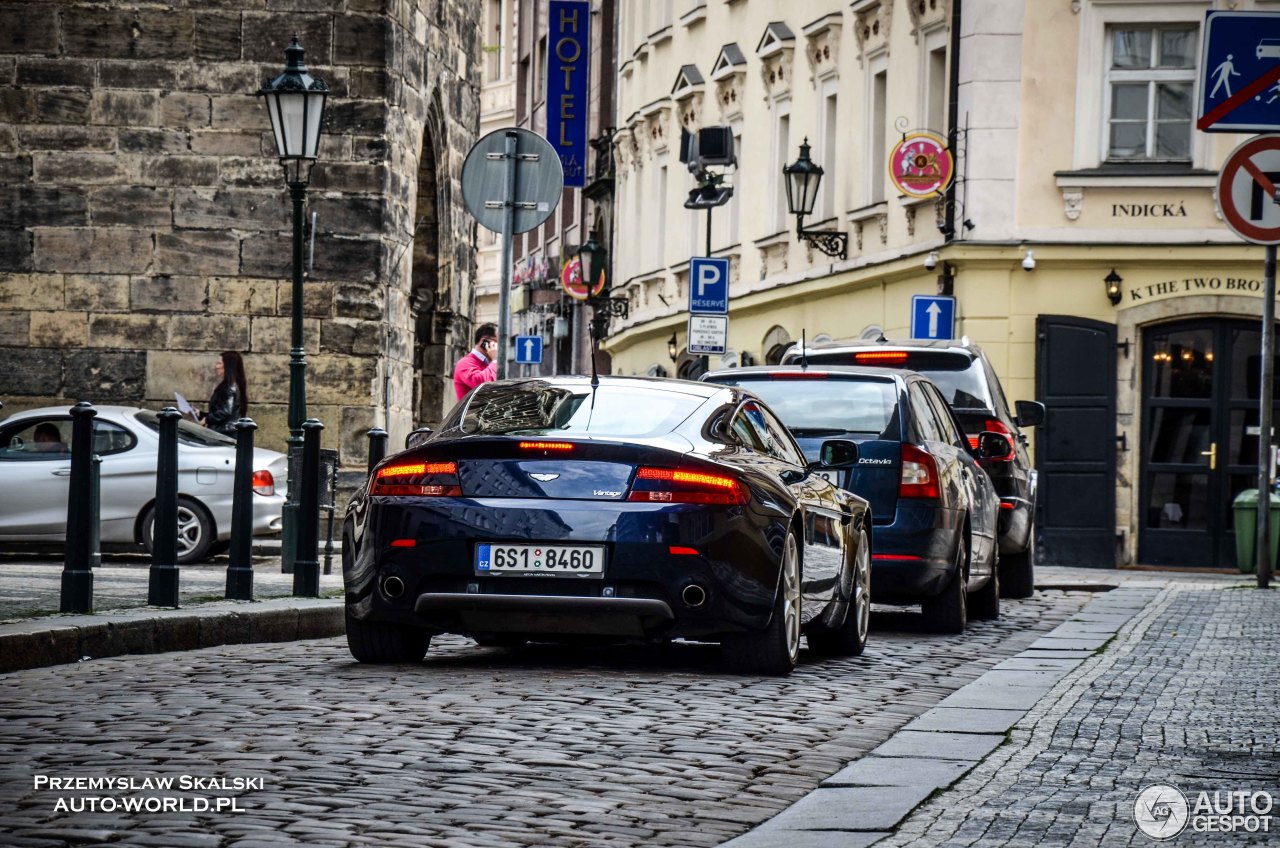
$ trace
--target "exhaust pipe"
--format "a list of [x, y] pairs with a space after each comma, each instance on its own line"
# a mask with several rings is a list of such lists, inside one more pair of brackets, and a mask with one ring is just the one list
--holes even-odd
[[402, 579], [395, 575], [391, 575], [384, 578], [381, 585], [382, 591], [387, 598], [394, 599], [398, 598], [403, 595], [405, 589], [405, 585]]
[[702, 586], [696, 583], [692, 583], [684, 587], [681, 593], [682, 601], [690, 608], [698, 608], [704, 605], [707, 600], [707, 592]]

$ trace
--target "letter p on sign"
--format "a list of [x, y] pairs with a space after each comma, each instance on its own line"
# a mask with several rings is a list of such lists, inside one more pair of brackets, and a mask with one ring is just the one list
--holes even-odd
[[692, 282], [689, 294], [689, 313], [728, 314], [729, 259], [696, 257], [691, 260], [690, 274]]

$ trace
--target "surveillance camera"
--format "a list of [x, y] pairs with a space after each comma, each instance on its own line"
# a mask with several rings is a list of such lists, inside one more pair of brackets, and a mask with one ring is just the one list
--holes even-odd
[[923, 265], [924, 269], [928, 271], [934, 270], [938, 264], [938, 255], [936, 251], [931, 251], [924, 260]]
[[1024, 270], [1029, 272], [1034, 270], [1036, 267], [1036, 263], [1033, 250], [1027, 250], [1024, 258], [1022, 261], [1021, 265]]

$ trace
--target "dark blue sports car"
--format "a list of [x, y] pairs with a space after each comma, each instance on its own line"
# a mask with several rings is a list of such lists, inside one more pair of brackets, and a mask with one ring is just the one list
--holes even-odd
[[859, 458], [848, 471], [819, 472], [870, 502], [874, 520], [872, 590], [878, 602], [920, 603], [929, 627], [940, 632], [962, 632], [970, 614], [977, 618], [999, 617], [997, 526], [998, 495], [978, 459], [1006, 457], [1012, 448], [1005, 434], [984, 431], [972, 447], [954, 414], [933, 383], [917, 373], [876, 368], [775, 366], [733, 369], [703, 375], [705, 381], [750, 390], [772, 406], [809, 455], [816, 454], [823, 439], [849, 439], [858, 442]]
[[742, 389], [681, 381], [609, 377], [561, 377], [487, 382], [468, 395], [426, 442], [381, 462], [352, 501], [345, 520], [343, 553], [348, 644], [357, 661], [419, 661], [435, 633], [465, 633], [483, 644], [514, 644], [527, 640], [578, 638], [661, 640], [684, 638], [721, 642], [726, 660], [736, 671], [787, 674], [796, 664], [802, 631], [813, 653], [856, 655], [864, 650], [870, 613], [870, 515], [866, 501], [832, 485], [816, 469], [849, 467], [858, 457], [854, 442], [834, 439], [818, 448], [819, 460], [811, 464], [781, 422], [760, 400]]

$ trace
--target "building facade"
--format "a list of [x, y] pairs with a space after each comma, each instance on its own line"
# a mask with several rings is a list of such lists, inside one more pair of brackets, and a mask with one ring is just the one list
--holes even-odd
[[[516, 236], [513, 248], [510, 336], [537, 335], [543, 339], [543, 361], [537, 365], [511, 365], [510, 375], [581, 373], [589, 369], [591, 306], [567, 294], [560, 280], [566, 265], [578, 259], [578, 250], [595, 228], [599, 243], [607, 248], [612, 205], [611, 158], [607, 140], [614, 124], [615, 40], [615, 0], [593, 0], [584, 7], [589, 10], [588, 103], [585, 111], [589, 137], [603, 153], [589, 161], [585, 188], [566, 188], [555, 211], [540, 227]], [[481, 134], [515, 125], [548, 138], [549, 105], [547, 99], [549, 8], [547, 0], [490, 0], [487, 6], [485, 31], [496, 33], [484, 49], [495, 60], [482, 90]], [[500, 235], [481, 228], [476, 321], [498, 323], [501, 270]], [[598, 364], [607, 372], [607, 355]]]
[[384, 426], [397, 444], [415, 424], [437, 422], [452, 403], [452, 361], [469, 347], [475, 256], [470, 222], [461, 206], [459, 171], [477, 130], [482, 66], [479, 0], [300, 0], [286, 4], [14, 2], [0, 8], [0, 382], [5, 411], [84, 400], [158, 407], [173, 403], [175, 391], [202, 401], [213, 389], [215, 355], [224, 348], [243, 352], [259, 445], [284, 448], [292, 303], [289, 202], [264, 108], [251, 94], [280, 71], [291, 34], [298, 33], [310, 70], [332, 88], [318, 163], [312, 172], [308, 208], [316, 223], [304, 294], [308, 414], [326, 423], [325, 446], [340, 448], [343, 465], [364, 466], [368, 428]]
[[[1231, 499], [1256, 482], [1262, 255], [1223, 226], [1213, 197], [1217, 169], [1242, 136], [1198, 133], [1194, 127], [1203, 17], [1210, 8], [1280, 9], [1272, 2], [1075, 0], [861, 0], [848, 5], [780, 3], [623, 3], [620, 14], [618, 234], [621, 282], [632, 300], [631, 316], [609, 341], [617, 372], [644, 374], [670, 367], [695, 376], [699, 363], [684, 354], [690, 255], [701, 255], [704, 218], [681, 208], [693, 181], [678, 160], [680, 129], [727, 124], [739, 140], [734, 200], [712, 214], [712, 253], [731, 259], [730, 353], [711, 367], [772, 360], [799, 338], [907, 337], [912, 295], [953, 292], [957, 300], [957, 334], [984, 348], [1000, 375], [1010, 399], [1039, 399], [1049, 406], [1049, 422], [1032, 432], [1040, 478], [1038, 525], [1041, 556], [1057, 563], [1234, 567]], [[904, 131], [931, 129], [951, 139], [958, 177], [948, 196], [922, 202], [896, 192], [887, 178], [887, 152]], [[806, 137], [826, 174], [810, 227], [847, 233], [848, 258], [829, 257], [798, 238], [787, 212], [781, 172]], [[671, 362], [666, 347], [674, 335], [678, 362]]]

